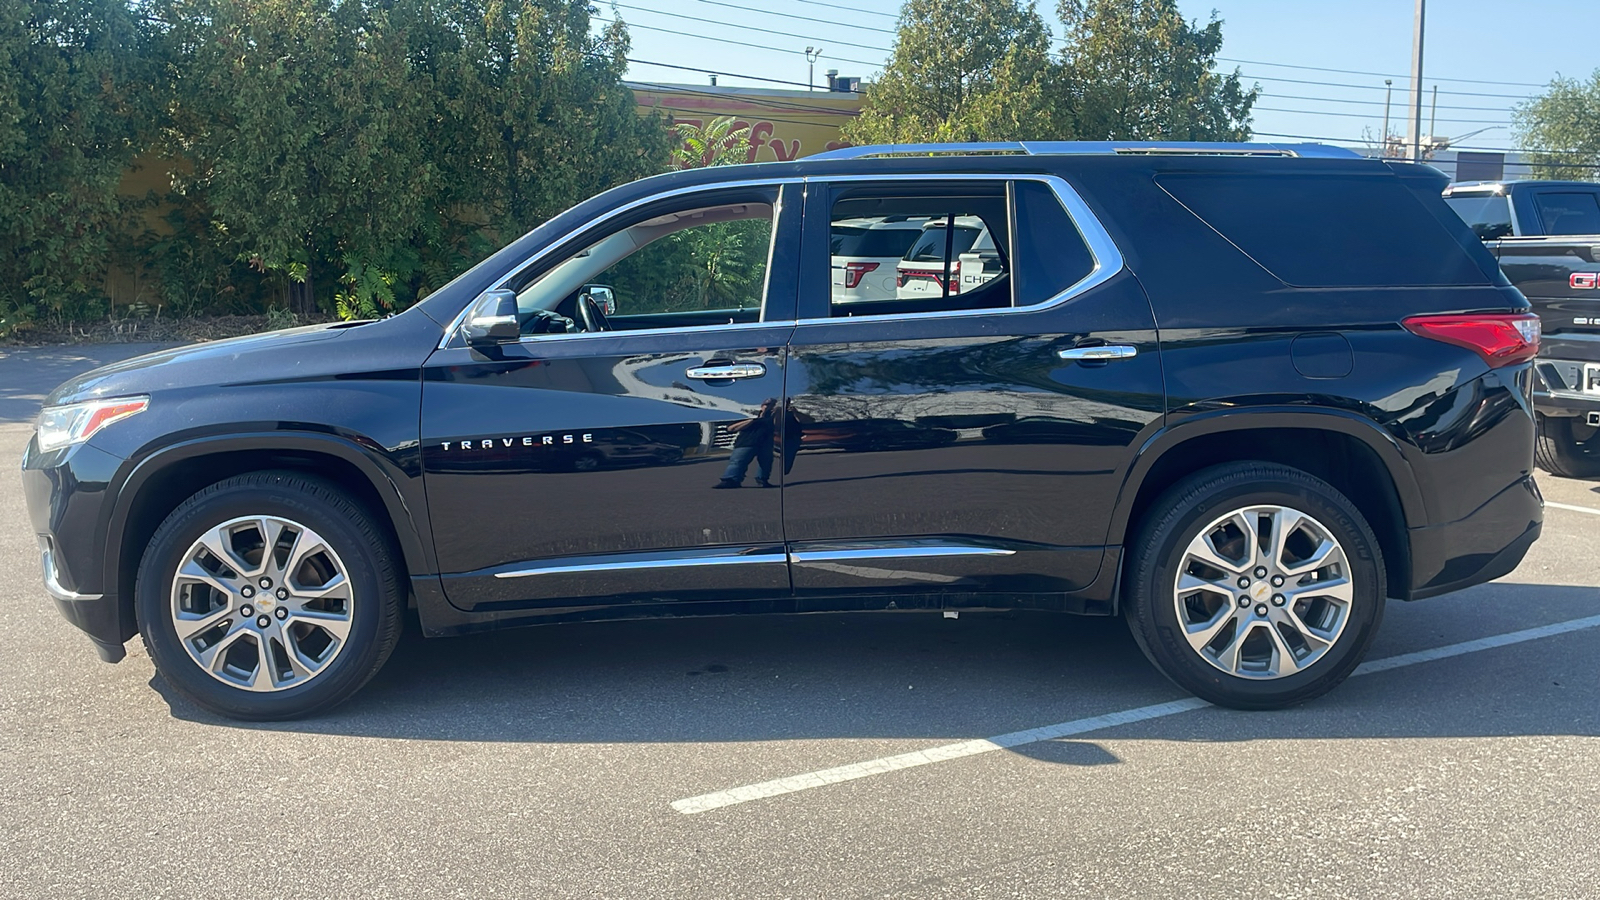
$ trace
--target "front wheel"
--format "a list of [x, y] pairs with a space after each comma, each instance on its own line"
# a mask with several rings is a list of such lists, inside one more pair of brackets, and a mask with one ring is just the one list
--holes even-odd
[[1331, 690], [1354, 670], [1365, 654], [1381, 621], [1386, 591], [1383, 563], [1374, 533], [1354, 505], [1330, 485], [1306, 473], [1283, 466], [1259, 462], [1215, 466], [1180, 481], [1155, 502], [1131, 549], [1124, 609], [1135, 639], [1157, 668], [1183, 688], [1212, 703], [1240, 709], [1276, 708], [1304, 702]]
[[1600, 477], [1600, 427], [1588, 425], [1576, 416], [1552, 416], [1538, 415], [1535, 454], [1537, 466], [1557, 476], [1577, 478]]
[[227, 717], [256, 720], [295, 718], [329, 707], [351, 696], [379, 670], [398, 640], [404, 592], [389, 543], [360, 506], [326, 482], [288, 472], [257, 472], [228, 479], [204, 489], [178, 506], [155, 532], [142, 559], [135, 589], [140, 632], [159, 672], [169, 684], [201, 706]]

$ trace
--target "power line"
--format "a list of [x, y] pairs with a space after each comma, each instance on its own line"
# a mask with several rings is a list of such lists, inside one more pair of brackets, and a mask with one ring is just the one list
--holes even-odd
[[[739, 30], [788, 37], [796, 37], [788, 32], [747, 25], [738, 25], [726, 22], [683, 14], [613, 2], [614, 7], [648, 13]], [[891, 52], [884, 48], [841, 40], [832, 40], [832, 42], [855, 48], [880, 51], [886, 54]]]
[[[698, 34], [660, 27], [628, 22], [623, 22], [626, 27], [721, 43], [769, 51], [800, 53], [799, 49], [786, 51], [772, 46]], [[836, 56], [829, 54], [824, 57], [841, 62], [852, 63], [875, 68], [882, 66], [882, 61], [872, 62]], [[592, 16], [591, 21], [608, 24], [618, 21], [597, 16]]]
[[[1346, 69], [1321, 67], [1222, 57], [1218, 56], [1217, 60], [1239, 64], [1260, 65], [1283, 68], [1344, 74], [1363, 75], [1409, 80], [1409, 75]], [[1544, 84], [1442, 77], [1424, 78], [1426, 80], [1506, 86], [1548, 87]]]
[[841, 22], [836, 20], [832, 20], [781, 12], [714, 0], [698, 0], [706, 4], [740, 10], [750, 13], [780, 17], [827, 25], [834, 27], [841, 27], [894, 35], [899, 35], [897, 30]]
[[[1351, 113], [1278, 108], [1258, 106], [1252, 108], [1252, 111], [1260, 111], [1321, 116], [1333, 116], [1346, 118], [1375, 119], [1379, 116], [1367, 113]], [[1439, 118], [1435, 120], [1440, 123], [1494, 125], [1509, 126], [1509, 122], [1496, 120], [1468, 120]]]
[[625, 57], [626, 61], [633, 64], [687, 71], [704, 74], [794, 86], [811, 89], [815, 86], [805, 83], [760, 76], [755, 76], [681, 65], [664, 63]]
[[[1381, 91], [1387, 90], [1387, 86], [1354, 84], [1339, 82], [1315, 81], [1258, 75], [1241, 74], [1242, 78], [1250, 80], [1269, 81], [1320, 86]], [[1439, 90], [1440, 95], [1504, 98], [1518, 100], [1532, 100], [1532, 95], [1519, 95]], [[1212, 73], [1226, 77], [1233, 73]]]
[[825, 2], [821, 0], [793, 0], [795, 2], [853, 12], [865, 15], [873, 15], [898, 20], [899, 13], [887, 13], [879, 11]]
[[[1384, 105], [1384, 101], [1372, 100], [1361, 100], [1282, 94], [1271, 92], [1263, 91], [1262, 96], [1280, 99], [1300, 100], [1331, 103], [1362, 105], [1380, 107]], [[1442, 109], [1477, 111], [1502, 112], [1511, 111], [1506, 107], [1490, 107], [1447, 105], [1442, 104], [1432, 108]]]

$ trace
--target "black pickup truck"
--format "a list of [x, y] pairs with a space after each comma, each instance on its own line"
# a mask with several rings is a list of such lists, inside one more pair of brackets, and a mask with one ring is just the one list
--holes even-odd
[[1539, 465], [1554, 474], [1573, 477], [1600, 477], [1600, 184], [1587, 182], [1515, 181], [1452, 184], [1444, 190], [1444, 199], [1485, 242], [1510, 281], [1523, 292], [1542, 319], [1543, 339], [1535, 370], [1535, 404], [1538, 427], [1536, 455]]

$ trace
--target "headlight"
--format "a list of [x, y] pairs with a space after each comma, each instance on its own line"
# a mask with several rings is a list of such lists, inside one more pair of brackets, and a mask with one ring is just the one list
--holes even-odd
[[109, 424], [144, 411], [150, 402], [147, 396], [98, 400], [44, 408], [38, 419], [37, 440], [40, 453], [48, 452], [88, 440], [94, 434]]

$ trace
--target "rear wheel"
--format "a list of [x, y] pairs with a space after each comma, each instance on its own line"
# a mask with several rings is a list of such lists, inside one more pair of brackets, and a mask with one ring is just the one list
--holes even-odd
[[1549, 416], [1539, 415], [1538, 420], [1535, 454], [1537, 465], [1554, 475], [1565, 477], [1586, 478], [1600, 477], [1600, 427], [1590, 426], [1575, 416]]
[[1383, 615], [1385, 575], [1375, 536], [1355, 506], [1329, 484], [1297, 470], [1268, 463], [1238, 463], [1204, 470], [1178, 483], [1155, 502], [1131, 549], [1124, 608], [1136, 640], [1155, 665], [1178, 685], [1212, 703], [1243, 709], [1275, 708], [1303, 702], [1331, 690], [1354, 670], [1370, 645]]
[[141, 632], [158, 670], [173, 687], [200, 705], [225, 716], [246, 719], [281, 719], [306, 715], [347, 699], [379, 670], [399, 637], [403, 590], [388, 542], [361, 507], [326, 482], [288, 472], [263, 472], [234, 477], [207, 488], [179, 505], [155, 532], [141, 563], [135, 593]]

